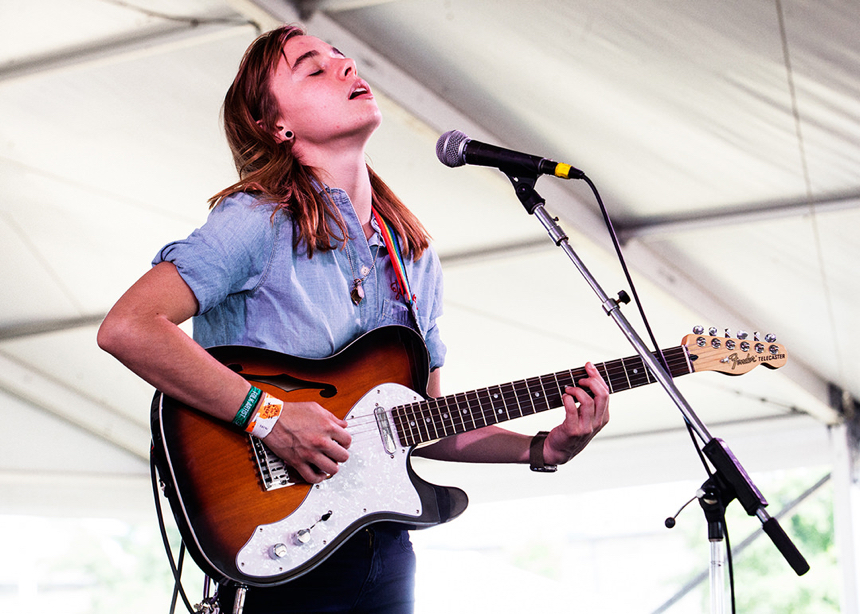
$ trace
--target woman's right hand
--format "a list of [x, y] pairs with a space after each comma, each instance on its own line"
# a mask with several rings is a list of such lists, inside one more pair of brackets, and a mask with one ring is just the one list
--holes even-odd
[[269, 449], [297, 471], [309, 483], [319, 483], [338, 472], [340, 463], [345, 462], [349, 457], [348, 449], [351, 443], [351, 436], [347, 430], [347, 422], [339, 418], [315, 402], [299, 402], [297, 403], [284, 403], [283, 410], [273, 429], [263, 440]]

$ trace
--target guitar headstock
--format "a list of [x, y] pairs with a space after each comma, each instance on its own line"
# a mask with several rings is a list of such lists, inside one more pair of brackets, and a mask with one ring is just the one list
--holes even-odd
[[695, 372], [708, 371], [716, 371], [730, 375], [738, 375], [746, 373], [759, 365], [774, 369], [784, 366], [787, 360], [787, 353], [784, 347], [776, 343], [774, 335], [765, 335], [764, 340], [759, 339], [758, 333], [754, 333], [753, 339], [748, 339], [747, 333], [738, 330], [737, 337], [732, 337], [727, 330], [723, 337], [716, 335], [716, 329], [710, 329], [707, 336], [701, 327], [696, 327], [693, 334], [685, 336], [681, 344], [687, 348]]

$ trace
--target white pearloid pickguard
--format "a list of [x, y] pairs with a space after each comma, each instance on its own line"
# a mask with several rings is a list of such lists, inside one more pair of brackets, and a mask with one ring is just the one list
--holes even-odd
[[[399, 384], [388, 383], [373, 388], [352, 408], [346, 418], [353, 438], [349, 451], [350, 456], [334, 476], [311, 488], [305, 500], [292, 514], [274, 523], [258, 526], [249, 540], [239, 551], [236, 558], [238, 568], [247, 576], [263, 578], [282, 575], [301, 566], [317, 555], [331, 553], [345, 530], [357, 530], [356, 522], [374, 515], [387, 514], [418, 518], [422, 513], [422, 503], [409, 477], [407, 467], [409, 448], [401, 446], [396, 439], [393, 454], [386, 451], [374, 412], [379, 406], [386, 409], [422, 400], [417, 393]], [[299, 531], [309, 531], [303, 544], [299, 538]]]

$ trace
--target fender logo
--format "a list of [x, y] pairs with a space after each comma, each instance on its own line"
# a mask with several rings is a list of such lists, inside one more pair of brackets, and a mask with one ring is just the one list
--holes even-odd
[[776, 360], [781, 360], [785, 358], [785, 354], [770, 354], [755, 356], [757, 355], [748, 354], [743, 358], [739, 358], [738, 353], [733, 353], [725, 357], [724, 362], [730, 362], [733, 370], [738, 366], [748, 364], [754, 362], [758, 363]]

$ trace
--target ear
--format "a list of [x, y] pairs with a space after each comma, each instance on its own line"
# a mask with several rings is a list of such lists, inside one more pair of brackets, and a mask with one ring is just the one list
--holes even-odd
[[287, 141], [291, 141], [294, 137], [294, 133], [290, 130], [283, 129], [284, 126], [276, 125], [273, 131], [268, 131], [263, 124], [262, 120], [257, 120], [256, 122], [259, 128], [269, 133], [278, 144], [281, 144]]

